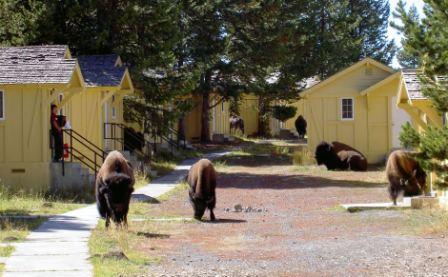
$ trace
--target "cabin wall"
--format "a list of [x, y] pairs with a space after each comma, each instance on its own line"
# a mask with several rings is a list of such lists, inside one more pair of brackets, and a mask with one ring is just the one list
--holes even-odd
[[49, 186], [49, 168], [48, 164], [50, 160], [49, 134], [50, 124], [50, 105], [48, 101], [50, 91], [47, 87], [27, 85], [20, 86], [16, 85], [14, 86], [0, 86], [0, 90], [4, 91], [5, 111], [5, 119], [0, 121], [0, 179], [3, 184], [15, 190], [24, 189], [34, 191], [45, 191]]
[[248, 94], [243, 95], [239, 104], [239, 109], [240, 115], [244, 122], [245, 132], [244, 134], [247, 136], [255, 136], [258, 132], [258, 114], [259, 116], [258, 108], [259, 102], [257, 96]]
[[[296, 117], [286, 122], [286, 128], [295, 129], [294, 122], [298, 115], [303, 115], [308, 124], [307, 128], [308, 144], [309, 150], [313, 152], [317, 145], [322, 141], [339, 141], [356, 148], [365, 155], [370, 163], [383, 163], [392, 147], [391, 129], [392, 123], [391, 111], [392, 107], [391, 98], [397, 94], [399, 81], [390, 81], [364, 96], [360, 92], [387, 78], [391, 73], [370, 65], [365, 65], [317, 89], [302, 99], [293, 104], [297, 109]], [[354, 98], [354, 120], [342, 120], [341, 111], [341, 98]]]

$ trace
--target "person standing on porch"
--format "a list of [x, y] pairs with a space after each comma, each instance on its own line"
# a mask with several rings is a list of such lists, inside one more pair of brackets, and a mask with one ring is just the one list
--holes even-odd
[[51, 128], [51, 134], [53, 138], [53, 143], [54, 141], [53, 147], [54, 151], [53, 162], [59, 162], [62, 157], [63, 151], [62, 132], [62, 128], [59, 124], [57, 114], [57, 106], [53, 104], [51, 106], [51, 116], [50, 120]]

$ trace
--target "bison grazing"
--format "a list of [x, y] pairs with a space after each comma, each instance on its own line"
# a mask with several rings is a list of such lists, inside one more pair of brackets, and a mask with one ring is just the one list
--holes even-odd
[[410, 197], [422, 194], [426, 188], [426, 174], [415, 159], [411, 157], [410, 153], [402, 150], [398, 150], [391, 153], [388, 159], [386, 169], [386, 173], [389, 183], [388, 189], [391, 199], [395, 206], [398, 197], [401, 192], [404, 192], [404, 196]]
[[217, 175], [215, 170], [210, 160], [205, 159], [201, 159], [191, 167], [187, 177], [187, 181], [190, 187], [189, 191], [189, 195], [194, 211], [194, 218], [200, 221], [207, 207], [210, 211], [210, 220], [215, 222], [215, 216], [213, 212], [216, 202], [216, 197], [215, 192]]
[[338, 169], [342, 170], [365, 171], [367, 170], [367, 160], [362, 153], [351, 147], [345, 144], [335, 141], [330, 144], [324, 141], [319, 144], [316, 149], [315, 154], [316, 162], [320, 165], [324, 164], [328, 170], [334, 170]]
[[244, 133], [244, 121], [241, 117], [233, 115], [232, 115], [229, 120], [230, 124], [230, 130], [231, 134], [233, 129], [233, 132], [235, 132], [239, 129], [242, 133], [243, 135]]
[[129, 207], [130, 198], [133, 191], [133, 186], [135, 181], [132, 167], [120, 152], [116, 151], [112, 151], [108, 155], [105, 160], [97, 175], [95, 190], [95, 194], [99, 213], [106, 221], [106, 228], [110, 225], [110, 218], [118, 225], [123, 223], [127, 227], [127, 215]]
[[299, 138], [303, 139], [305, 137], [307, 129], [307, 123], [305, 119], [304, 119], [302, 115], [299, 115], [295, 122], [295, 126], [297, 131], [299, 135]]

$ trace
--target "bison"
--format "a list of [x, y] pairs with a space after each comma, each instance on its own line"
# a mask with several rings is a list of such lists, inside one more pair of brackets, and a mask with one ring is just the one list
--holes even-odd
[[396, 205], [399, 194], [403, 192], [406, 197], [421, 195], [426, 190], [426, 174], [419, 164], [411, 155], [411, 153], [401, 150], [396, 150], [389, 155], [386, 167], [386, 173], [389, 183], [388, 189], [390, 197], [394, 205]]
[[363, 154], [357, 150], [345, 144], [335, 141], [330, 144], [324, 141], [316, 147], [315, 156], [316, 162], [320, 165], [324, 164], [328, 170], [334, 170], [338, 169], [342, 170], [363, 171], [367, 171], [367, 160]]
[[193, 207], [194, 211], [194, 219], [201, 220], [204, 213], [207, 208], [209, 209], [210, 213], [210, 220], [215, 222], [215, 216], [213, 212], [216, 202], [216, 194], [215, 194], [217, 174], [210, 160], [205, 159], [201, 159], [191, 167], [187, 177], [187, 181], [189, 185], [189, 197]]
[[229, 120], [230, 126], [230, 130], [231, 134], [233, 129], [233, 132], [235, 132], [239, 129], [242, 133], [243, 135], [244, 133], [244, 121], [241, 117], [233, 115], [232, 115]]
[[111, 218], [117, 226], [123, 224], [126, 228], [127, 224], [127, 216], [131, 195], [134, 190], [133, 186], [135, 182], [133, 170], [131, 165], [119, 151], [112, 151], [107, 156], [97, 175], [95, 187], [95, 193], [98, 211], [102, 218], [106, 219], [106, 228], [109, 226]]
[[302, 115], [299, 115], [295, 122], [295, 126], [299, 136], [299, 138], [303, 139], [305, 137], [307, 129], [307, 122], [303, 117]]

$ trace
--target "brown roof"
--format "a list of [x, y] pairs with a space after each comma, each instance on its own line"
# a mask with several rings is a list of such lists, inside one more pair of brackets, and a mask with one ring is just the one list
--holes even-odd
[[72, 59], [65, 59], [65, 55], [68, 47], [64, 45], [47, 45], [43, 46], [6, 47], [0, 47], [0, 84], [65, 84], [69, 82], [73, 74], [76, 64], [76, 60]]
[[404, 69], [402, 72], [403, 76], [403, 80], [404, 80], [409, 97], [411, 100], [414, 99], [416, 100], [421, 99], [426, 99], [426, 97], [422, 94], [421, 89], [421, 84], [420, 80], [418, 76], [418, 71], [415, 69]]

